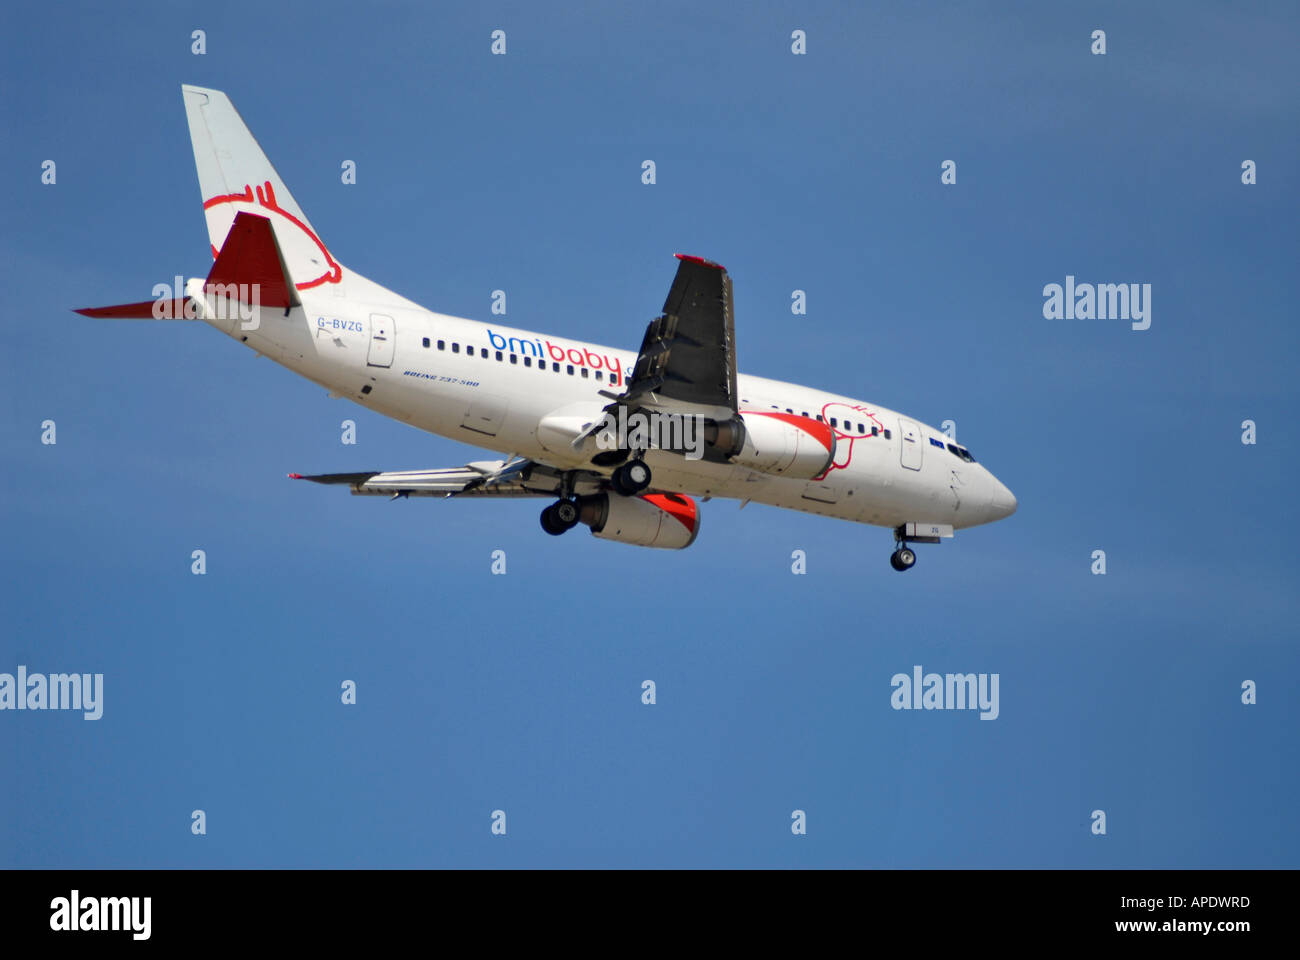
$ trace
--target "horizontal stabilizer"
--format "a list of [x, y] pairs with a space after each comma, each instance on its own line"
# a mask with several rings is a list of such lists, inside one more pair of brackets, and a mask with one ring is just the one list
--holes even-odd
[[223, 287], [228, 295], [244, 303], [285, 308], [299, 305], [301, 301], [289, 276], [278, 244], [268, 218], [241, 211], [236, 217], [205, 283], [205, 290], [212, 292], [215, 287]]
[[190, 300], [186, 299], [164, 299], [104, 307], [79, 309], [74, 311], [85, 316], [97, 318], [128, 319], [196, 319], [197, 313]]

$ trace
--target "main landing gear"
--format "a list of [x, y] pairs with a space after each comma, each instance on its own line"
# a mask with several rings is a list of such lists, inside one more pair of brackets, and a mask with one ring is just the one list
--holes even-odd
[[634, 457], [614, 470], [611, 479], [611, 485], [616, 492], [624, 496], [634, 496], [647, 489], [651, 481], [651, 471], [644, 461], [639, 458]]
[[578, 524], [580, 519], [580, 509], [573, 490], [575, 476], [571, 473], [566, 473], [561, 476], [559, 499], [545, 508], [540, 515], [541, 526], [546, 533], [555, 536], [563, 534]]
[[[561, 482], [560, 498], [545, 508], [540, 515], [541, 526], [546, 533], [555, 536], [561, 535], [580, 523], [582, 509], [573, 495], [573, 474], [565, 474]], [[615, 493], [627, 497], [635, 496], [649, 487], [651, 480], [651, 469], [636, 455], [613, 471], [610, 482], [611, 487]]]
[[546, 533], [557, 536], [573, 528], [579, 521], [579, 511], [578, 504], [572, 498], [563, 498], [546, 507], [541, 514], [541, 525]]

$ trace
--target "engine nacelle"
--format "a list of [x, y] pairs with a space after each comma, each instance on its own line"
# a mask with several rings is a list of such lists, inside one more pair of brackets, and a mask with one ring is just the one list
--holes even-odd
[[830, 425], [822, 421], [790, 413], [748, 411], [729, 421], [716, 424], [715, 446], [729, 461], [762, 473], [798, 479], [812, 479], [823, 475], [833, 462], [835, 451], [835, 434]]
[[700, 520], [697, 506], [692, 498], [678, 494], [651, 494], [629, 497], [605, 493], [579, 499], [580, 521], [591, 527], [593, 536], [641, 546], [670, 549], [680, 549], [690, 546], [697, 536]]

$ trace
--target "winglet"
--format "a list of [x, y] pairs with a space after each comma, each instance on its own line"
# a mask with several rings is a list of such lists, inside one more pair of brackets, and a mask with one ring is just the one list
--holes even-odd
[[673, 255], [680, 260], [693, 263], [704, 266], [711, 267], [726, 272], [726, 268], [720, 264], [698, 256], [677, 253]]

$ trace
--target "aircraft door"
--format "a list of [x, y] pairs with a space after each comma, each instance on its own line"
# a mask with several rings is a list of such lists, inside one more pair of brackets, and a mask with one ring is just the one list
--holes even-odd
[[921, 431], [917, 424], [907, 419], [900, 417], [900, 430], [901, 464], [905, 469], [920, 470], [922, 466], [924, 450], [923, 449]]
[[378, 314], [370, 314], [370, 341], [367, 360], [368, 366], [391, 367], [394, 358], [395, 340], [395, 325], [392, 317]]

